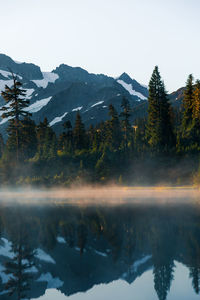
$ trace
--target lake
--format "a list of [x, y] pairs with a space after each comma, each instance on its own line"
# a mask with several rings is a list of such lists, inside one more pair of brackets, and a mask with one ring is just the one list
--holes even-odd
[[170, 197], [165, 201], [157, 195], [155, 200], [152, 196], [145, 200], [128, 197], [128, 199], [118, 198], [115, 202], [113, 194], [109, 203], [109, 196], [99, 201], [61, 201], [49, 201], [46, 197], [44, 202], [40, 201], [30, 201], [28, 194], [18, 194], [18, 201], [7, 201], [6, 197], [1, 201], [0, 208], [0, 299], [7, 300], [17, 299], [64, 300], [106, 300], [110, 299], [163, 300], [188, 300], [199, 299], [200, 287], [200, 205], [196, 195], [192, 200], [186, 195], [182, 201]]

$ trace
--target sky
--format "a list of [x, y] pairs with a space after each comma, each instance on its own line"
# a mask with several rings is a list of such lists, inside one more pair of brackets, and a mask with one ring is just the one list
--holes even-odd
[[140, 82], [147, 85], [151, 76], [154, 66], [158, 65], [167, 89], [170, 92], [184, 85], [189, 74], [192, 73], [196, 79], [200, 77], [200, 40], [199, 36], [200, 28], [200, 0], [194, 0], [0, 0], [0, 51], [18, 61], [32, 62], [40, 66], [43, 71], [51, 71], [62, 63], [72, 66], [79, 66], [92, 73], [101, 73], [111, 76], [116, 77], [125, 72]]

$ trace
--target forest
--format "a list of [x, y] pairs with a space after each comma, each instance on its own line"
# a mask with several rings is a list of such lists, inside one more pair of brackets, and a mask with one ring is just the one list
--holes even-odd
[[0, 185], [5, 186], [22, 186], [26, 185], [35, 186], [65, 186], [89, 184], [113, 184], [134, 186], [139, 185], [186, 185], [199, 184], [200, 178], [199, 158], [200, 150], [200, 80], [195, 81], [190, 73], [184, 88], [184, 96], [181, 106], [173, 107], [170, 102], [162, 79], [157, 65], [152, 74], [149, 84], [148, 115], [131, 121], [131, 116], [134, 109], [126, 98], [122, 100], [120, 114], [116, 110], [113, 103], [108, 106], [108, 120], [99, 124], [86, 128], [78, 111], [74, 125], [69, 120], [63, 123], [63, 132], [58, 136], [50, 126], [46, 117], [37, 125], [28, 111], [29, 102], [26, 98], [26, 91], [17, 77], [13, 75], [13, 87], [5, 86], [5, 90], [1, 94], [6, 103], [1, 109], [3, 118], [8, 120], [7, 138], [0, 137]]

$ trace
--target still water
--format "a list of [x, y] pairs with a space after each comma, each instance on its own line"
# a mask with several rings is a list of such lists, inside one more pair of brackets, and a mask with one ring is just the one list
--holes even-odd
[[64, 300], [118, 300], [122, 299], [151, 300], [187, 300], [199, 299], [200, 289], [200, 205], [196, 202], [187, 201], [178, 204], [179, 201], [159, 204], [137, 203], [131, 204], [131, 202], [118, 205], [81, 205], [61, 203], [51, 203], [43, 205], [17, 204], [3, 202], [0, 206], [0, 299], [7, 300], [17, 299]]

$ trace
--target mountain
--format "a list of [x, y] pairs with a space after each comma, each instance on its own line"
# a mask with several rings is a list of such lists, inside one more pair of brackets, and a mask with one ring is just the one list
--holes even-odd
[[[108, 108], [109, 104], [113, 104], [119, 113], [121, 109], [122, 98], [125, 97], [129, 100], [132, 110], [132, 122], [135, 118], [147, 115], [148, 99], [148, 88], [130, 77], [128, 74], [124, 73], [116, 79], [102, 74], [92, 74], [79, 67], [72, 67], [65, 64], [62, 64], [50, 72], [45, 72], [41, 71], [40, 67], [34, 64], [17, 62], [4, 54], [0, 54], [0, 92], [4, 89], [6, 84], [12, 86], [12, 71], [22, 83], [25, 90], [26, 88], [26, 96], [30, 101], [30, 105], [28, 110], [32, 113], [32, 118], [38, 123], [46, 117], [53, 128], [59, 134], [62, 130], [63, 121], [70, 120], [73, 124], [78, 110], [83, 120], [87, 127], [92, 124], [94, 125], [108, 119]], [[182, 101], [183, 93], [183, 88], [169, 95], [171, 103], [175, 106], [179, 106]], [[6, 135], [7, 119], [0, 119], [0, 132]], [[0, 95], [0, 106], [6, 104]], [[1, 118], [2, 112], [0, 113]]]
[[[27, 293], [30, 299], [37, 298], [45, 294], [45, 290], [49, 288], [55, 288], [61, 291], [65, 295], [69, 296], [78, 293], [87, 291], [96, 285], [107, 284], [115, 280], [121, 279], [131, 284], [146, 271], [152, 268], [152, 255], [138, 255], [129, 267], [126, 262], [126, 257], [122, 256], [116, 261], [114, 261], [112, 255], [109, 251], [111, 249], [103, 249], [103, 252], [96, 249], [88, 245], [81, 256], [79, 247], [70, 248], [67, 244], [64, 238], [59, 236], [55, 248], [50, 250], [39, 248], [35, 249], [35, 265], [27, 271], [33, 277], [31, 283], [31, 288]], [[5, 263], [13, 258], [14, 254], [11, 250], [11, 242], [5, 238], [1, 238], [0, 265], [0, 299], [8, 300], [6, 299], [14, 300], [15, 297], [8, 296], [4, 289], [4, 285], [10, 277], [10, 275], [5, 274]]]
[[[62, 131], [62, 125], [64, 121], [69, 120], [74, 121], [78, 110], [79, 111], [86, 126], [104, 121], [108, 118], [108, 106], [112, 103], [120, 112], [122, 99], [125, 96], [130, 102], [132, 108], [136, 108], [147, 103], [148, 91], [147, 87], [143, 86], [134, 79], [131, 79], [129, 75], [124, 73], [116, 79], [102, 74], [92, 74], [79, 67], [71, 67], [63, 63], [51, 72], [42, 72], [39, 66], [33, 64], [17, 62], [4, 54], [0, 54], [0, 91], [4, 90], [6, 84], [12, 86], [12, 72], [17, 75], [18, 79], [22, 82], [23, 86], [26, 91], [27, 97], [30, 101], [30, 105], [29, 110], [32, 114], [32, 118], [38, 123], [47, 117], [50, 124], [57, 132]], [[0, 131], [4, 132], [7, 125], [7, 118], [0, 120]], [[5, 104], [4, 100], [0, 96], [0, 106]]]

